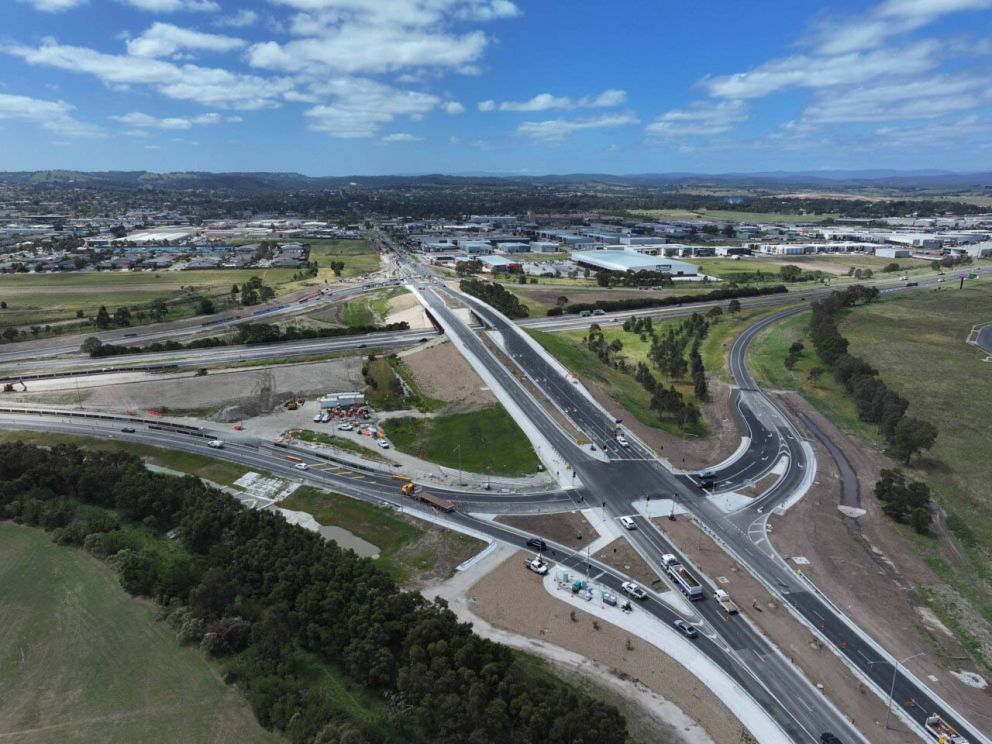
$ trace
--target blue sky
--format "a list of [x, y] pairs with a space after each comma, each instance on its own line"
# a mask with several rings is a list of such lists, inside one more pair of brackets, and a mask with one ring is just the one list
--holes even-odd
[[271, 170], [323, 175], [444, 172], [563, 173], [713, 172], [868, 168], [992, 170], [992, 0], [775, 1], [559, 0], [4, 0], [0, 32], [0, 169]]

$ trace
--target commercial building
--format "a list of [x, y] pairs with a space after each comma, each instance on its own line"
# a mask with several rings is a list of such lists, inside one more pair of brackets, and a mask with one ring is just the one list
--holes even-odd
[[530, 252], [535, 253], [555, 253], [560, 252], [561, 248], [557, 243], [546, 241], [535, 241], [530, 243]]
[[631, 251], [604, 250], [596, 251], [577, 252], [572, 254], [572, 260], [581, 267], [599, 271], [633, 272], [650, 271], [668, 273], [674, 276], [692, 276], [698, 273], [697, 265], [669, 258], [642, 255]]
[[908, 258], [911, 254], [910, 250], [903, 248], [878, 246], [875, 250], [875, 256], [882, 258]]
[[951, 255], [968, 256], [975, 258], [985, 258], [992, 257], [992, 241], [974, 244], [957, 246], [949, 248], [948, 251]]
[[480, 255], [472, 259], [478, 261], [482, 266], [484, 271], [490, 273], [518, 273], [522, 271], [522, 264], [518, 261], [513, 260], [501, 255]]

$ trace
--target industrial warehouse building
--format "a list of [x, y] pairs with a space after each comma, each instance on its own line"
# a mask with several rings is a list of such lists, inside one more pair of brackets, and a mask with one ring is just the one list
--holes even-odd
[[598, 271], [602, 270], [620, 272], [631, 272], [650, 271], [668, 273], [674, 276], [692, 276], [698, 274], [698, 265], [664, 257], [643, 255], [629, 251], [605, 250], [572, 253], [571, 259], [582, 268], [587, 268]]

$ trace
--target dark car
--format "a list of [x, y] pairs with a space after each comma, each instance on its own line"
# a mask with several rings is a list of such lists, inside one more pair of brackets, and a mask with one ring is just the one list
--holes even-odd
[[823, 732], [820, 737], [820, 744], [842, 744], [841, 740], [831, 733], [827, 732]]
[[125, 426], [120, 430], [124, 433], [135, 433], [135, 428], [129, 426]]
[[540, 551], [545, 551], [547, 548], [546, 542], [541, 539], [537, 538], [532, 538], [527, 540], [526, 545], [529, 547], [536, 549]]
[[693, 639], [698, 638], [698, 631], [690, 624], [678, 618], [673, 624], [676, 629], [688, 638]]

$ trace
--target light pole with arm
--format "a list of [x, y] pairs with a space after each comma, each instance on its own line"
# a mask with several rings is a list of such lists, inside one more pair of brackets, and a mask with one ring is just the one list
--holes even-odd
[[897, 660], [893, 670], [892, 682], [890, 688], [890, 692], [887, 705], [887, 712], [884, 729], [888, 730], [891, 711], [891, 706], [897, 674], [899, 667], [909, 661], [915, 658], [926, 655], [926, 652], [921, 652], [905, 658], [901, 660]]

